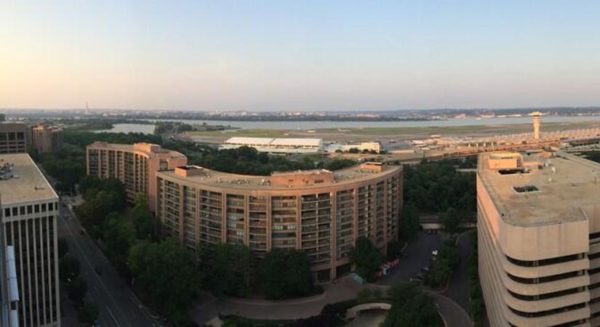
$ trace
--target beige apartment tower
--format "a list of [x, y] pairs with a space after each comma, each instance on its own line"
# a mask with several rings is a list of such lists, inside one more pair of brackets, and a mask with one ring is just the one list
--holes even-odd
[[43, 124], [40, 124], [31, 128], [32, 148], [41, 154], [46, 153], [51, 153], [60, 150], [63, 140], [63, 129], [60, 127], [47, 125]]
[[124, 184], [127, 196], [127, 201], [132, 202], [135, 198], [136, 194], [141, 193], [147, 195], [148, 204], [151, 211], [155, 213], [156, 185], [156, 172], [164, 170], [171, 170], [179, 166], [187, 165], [187, 158], [182, 154], [178, 152], [163, 149], [158, 145], [146, 143], [137, 143], [132, 145], [120, 144], [113, 144], [102, 142], [96, 142], [87, 146], [87, 174], [91, 176], [96, 176], [100, 178], [115, 178], [120, 180]]
[[578, 157], [557, 152], [528, 154], [510, 153], [493, 153], [480, 156], [477, 179], [479, 270], [481, 284], [491, 326], [600, 326], [600, 165]]
[[4, 243], [0, 248], [13, 247], [19, 300], [16, 304], [19, 325], [22, 327], [47, 326], [57, 327], [61, 325], [58, 268], [57, 239], [58, 196], [29, 156], [28, 154], [6, 154], [0, 156], [0, 207], [2, 230], [3, 234], [1, 238]]
[[321, 281], [329, 280], [350, 270], [349, 257], [350, 251], [358, 237], [366, 236], [379, 248], [384, 250], [389, 241], [397, 239], [400, 212], [402, 205], [402, 169], [377, 163], [366, 163], [355, 167], [336, 171], [318, 170], [281, 173], [275, 173], [270, 176], [252, 176], [223, 173], [196, 166], [181, 166], [172, 171], [158, 171], [157, 212], [166, 233], [178, 239], [181, 244], [195, 250], [205, 244], [230, 243], [245, 244], [255, 253], [260, 256], [273, 249], [298, 249], [307, 252], [316, 278]]

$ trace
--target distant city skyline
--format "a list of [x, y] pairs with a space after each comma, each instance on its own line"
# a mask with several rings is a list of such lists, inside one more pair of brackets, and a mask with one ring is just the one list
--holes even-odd
[[424, 1], [415, 2], [295, 1], [187, 1], [152, 3], [140, 1], [110, 1], [82, 2], [61, 0], [50, 2], [4, 2], [0, 4], [0, 92], [0, 108], [84, 108], [87, 101], [91, 108], [117, 109], [217, 111], [333, 111], [455, 108], [578, 107], [600, 106], [600, 45], [597, 41], [600, 25], [596, 16], [600, 9], [600, 3], [592, 1], [485, 2], [471, 1], [452, 2]]

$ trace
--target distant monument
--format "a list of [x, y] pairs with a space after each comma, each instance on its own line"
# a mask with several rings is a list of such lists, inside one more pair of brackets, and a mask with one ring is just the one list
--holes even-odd
[[539, 140], [540, 138], [540, 134], [541, 118], [542, 114], [538, 111], [530, 113], [530, 116], [532, 116], [533, 132], [533, 136], [534, 140]]

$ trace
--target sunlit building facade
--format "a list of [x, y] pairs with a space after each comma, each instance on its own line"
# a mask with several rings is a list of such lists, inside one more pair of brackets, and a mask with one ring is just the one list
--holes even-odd
[[258, 257], [273, 249], [300, 249], [308, 253], [315, 276], [320, 280], [328, 280], [348, 271], [350, 251], [358, 237], [365, 236], [372, 240], [376, 246], [383, 250], [389, 241], [397, 239], [400, 210], [402, 206], [402, 167], [384, 166], [378, 163], [367, 163], [358, 166], [333, 172], [325, 170], [304, 171], [285, 173], [275, 173], [270, 176], [252, 176], [223, 173], [196, 166], [181, 166], [172, 171], [157, 172], [157, 216], [161, 219], [165, 233], [174, 237], [190, 249], [197, 249], [204, 244], [230, 243], [247, 245]]
[[600, 201], [598, 197], [600, 164], [560, 152], [527, 154], [511, 153], [493, 153], [480, 156], [477, 178], [478, 238], [479, 274], [489, 320], [491, 326], [600, 326]]
[[60, 150], [63, 140], [63, 130], [61, 127], [45, 125], [46, 124], [41, 124], [33, 127], [31, 129], [32, 148], [37, 152], [41, 154], [44, 153], [51, 153]]
[[187, 158], [182, 154], [178, 152], [163, 149], [158, 145], [146, 143], [137, 143], [132, 145], [122, 144], [114, 144], [103, 142], [96, 142], [87, 146], [87, 174], [91, 176], [96, 176], [100, 178], [115, 178], [120, 180], [124, 184], [128, 201], [132, 202], [137, 194], [141, 193], [146, 195], [150, 209], [155, 212], [156, 187], [156, 172], [164, 170], [171, 170], [178, 166], [187, 165]]

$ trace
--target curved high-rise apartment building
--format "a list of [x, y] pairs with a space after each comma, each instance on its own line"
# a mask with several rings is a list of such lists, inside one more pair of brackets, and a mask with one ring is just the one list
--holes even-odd
[[521, 154], [515, 153], [491, 153], [480, 156], [477, 178], [479, 274], [489, 319], [491, 326], [600, 326], [600, 201], [599, 164], [577, 157], [560, 153]]
[[400, 210], [402, 206], [402, 171], [400, 167], [384, 166], [378, 163], [368, 163], [337, 171], [318, 170], [281, 173], [275, 173], [270, 176], [252, 176], [224, 173], [195, 166], [181, 166], [172, 171], [157, 172], [157, 215], [161, 220], [166, 233], [177, 238], [182, 244], [192, 249], [196, 249], [204, 244], [229, 243], [245, 244], [259, 256], [275, 248], [288, 249], [299, 249], [308, 253], [314, 273], [319, 280], [328, 280], [350, 270], [349, 253], [358, 237], [365, 236], [372, 240], [377, 247], [384, 249], [388, 241], [397, 239]]
[[179, 152], [163, 149], [158, 145], [146, 143], [137, 143], [132, 145], [124, 144], [114, 144], [103, 142], [96, 142], [87, 146], [87, 175], [94, 176], [101, 178], [115, 178], [120, 180], [124, 184], [127, 196], [127, 201], [132, 202], [138, 193], [146, 194], [150, 210], [155, 212], [156, 186], [156, 172], [163, 170], [167, 170], [187, 164], [187, 157]]

